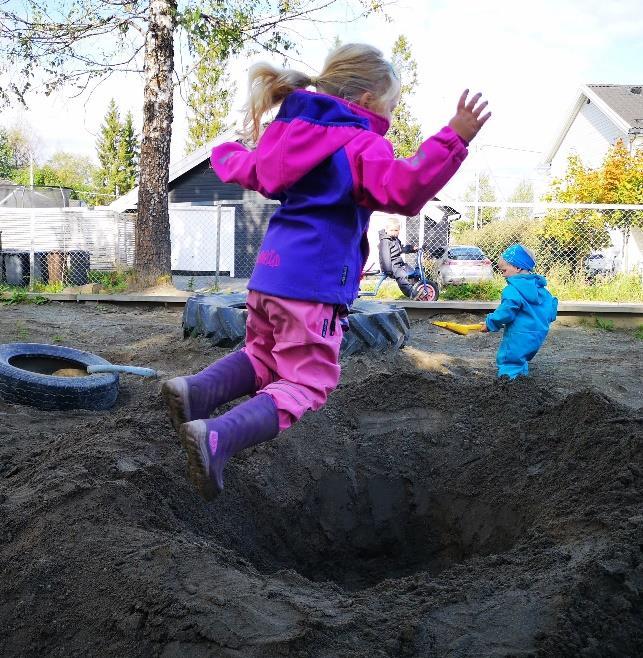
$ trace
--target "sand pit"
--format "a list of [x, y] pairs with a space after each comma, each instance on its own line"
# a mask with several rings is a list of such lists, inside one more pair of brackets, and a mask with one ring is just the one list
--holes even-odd
[[[185, 477], [185, 457], [163, 413], [156, 382], [123, 377], [119, 402], [111, 412], [47, 412], [0, 402], [0, 654], [10, 656], [351, 656], [638, 656], [643, 650], [643, 543], [641, 417], [636, 390], [641, 349], [632, 336], [615, 334], [606, 349], [631, 359], [586, 375], [572, 364], [602, 336], [583, 329], [555, 331], [532, 378], [508, 386], [493, 379], [494, 337], [477, 336], [472, 344], [450, 341], [417, 322], [410, 347], [395, 355], [353, 357], [345, 362], [343, 382], [323, 411], [310, 415], [275, 441], [240, 454], [227, 467], [225, 493], [212, 505], [200, 500]], [[110, 360], [154, 367], [169, 374], [196, 370], [223, 353], [200, 340], [181, 341], [178, 312], [68, 307], [49, 309], [2, 309], [0, 325], [6, 343], [17, 321], [32, 329], [31, 341], [50, 342], [52, 330], [76, 348], [90, 349]]]

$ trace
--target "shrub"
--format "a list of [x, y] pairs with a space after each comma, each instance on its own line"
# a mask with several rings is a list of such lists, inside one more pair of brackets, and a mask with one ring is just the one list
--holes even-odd
[[505, 284], [503, 277], [496, 276], [493, 280], [476, 283], [468, 283], [457, 285], [447, 285], [441, 292], [441, 299], [448, 300], [469, 300], [492, 301], [500, 299], [502, 290]]

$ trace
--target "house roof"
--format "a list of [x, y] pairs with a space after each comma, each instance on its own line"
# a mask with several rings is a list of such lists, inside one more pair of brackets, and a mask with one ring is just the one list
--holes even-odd
[[[230, 141], [234, 141], [237, 137], [236, 131], [231, 130], [222, 133], [212, 140], [175, 163], [170, 165], [168, 185], [181, 176], [209, 159], [212, 149], [219, 144]], [[138, 186], [123, 195], [110, 204], [109, 207], [119, 212], [136, 209], [138, 200]]]
[[[216, 146], [225, 142], [232, 141], [238, 138], [238, 133], [235, 129], [223, 133], [175, 163], [170, 165], [168, 185], [181, 176], [204, 162], [209, 160], [212, 149]], [[118, 212], [123, 212], [136, 209], [138, 198], [138, 186], [117, 199], [108, 206]], [[450, 199], [446, 199], [442, 197], [442, 205], [437, 206], [443, 211], [449, 215], [460, 213], [452, 205]], [[436, 197], [433, 201], [438, 202], [441, 200]]]
[[633, 129], [638, 128], [643, 130], [643, 90], [641, 85], [625, 85], [596, 84], [587, 86], [601, 99], [626, 123]]
[[575, 101], [563, 124], [559, 133], [546, 154], [543, 162], [546, 166], [551, 163], [582, 107], [588, 100], [596, 104], [603, 114], [615, 124], [623, 132], [634, 135], [643, 134], [643, 90], [641, 85], [589, 84], [582, 86], [579, 90]]

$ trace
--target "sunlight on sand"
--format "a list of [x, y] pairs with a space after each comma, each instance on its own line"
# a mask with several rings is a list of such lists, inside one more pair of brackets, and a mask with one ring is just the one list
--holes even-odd
[[400, 353], [401, 356], [414, 366], [420, 369], [443, 374], [451, 374], [450, 366], [458, 360], [453, 357], [443, 353], [429, 352], [412, 347], [406, 347]]

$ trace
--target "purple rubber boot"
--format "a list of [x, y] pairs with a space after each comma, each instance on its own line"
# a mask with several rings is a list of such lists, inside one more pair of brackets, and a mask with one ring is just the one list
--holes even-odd
[[275, 438], [279, 432], [278, 412], [273, 400], [268, 394], [260, 394], [237, 406], [223, 415], [209, 420], [196, 420], [182, 425], [180, 433], [182, 443], [187, 452], [189, 477], [206, 500], [213, 500], [223, 489], [223, 470], [228, 460], [240, 450]]
[[254, 369], [247, 355], [243, 352], [235, 352], [224, 357], [195, 375], [175, 378], [165, 381], [162, 386], [161, 392], [168, 407], [170, 419], [177, 432], [182, 424], [198, 419], [207, 419], [214, 410], [222, 404], [236, 399], [244, 395], [256, 392], [256, 381]]

